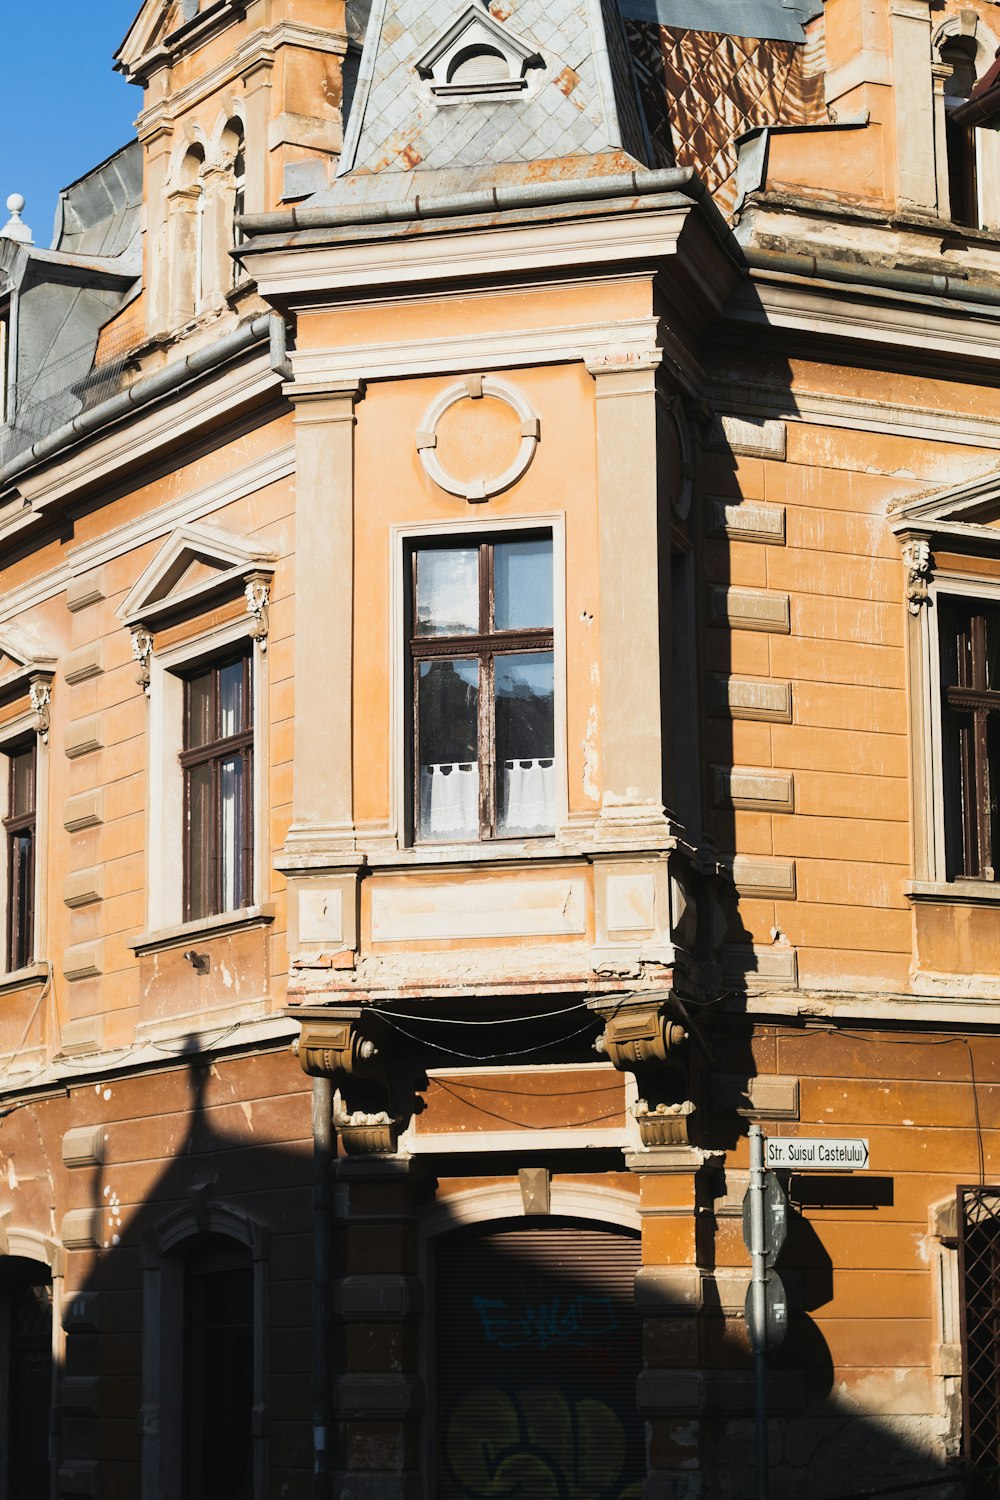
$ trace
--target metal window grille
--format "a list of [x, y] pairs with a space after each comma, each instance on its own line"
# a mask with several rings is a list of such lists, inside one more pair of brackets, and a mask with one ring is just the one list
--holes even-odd
[[[959, 1262], [963, 1364], [963, 1423], [965, 1458], [970, 1470], [995, 1470], [1000, 1463], [1000, 1186], [980, 1186], [958, 1188]], [[969, 1487], [969, 1496], [995, 1496], [1000, 1494], [1000, 1482], [995, 1472]]]

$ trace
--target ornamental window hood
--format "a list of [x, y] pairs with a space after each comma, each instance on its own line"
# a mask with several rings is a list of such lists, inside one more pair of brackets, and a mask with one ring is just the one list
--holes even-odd
[[470, 6], [415, 63], [417, 75], [428, 83], [431, 95], [440, 103], [465, 102], [478, 99], [489, 101], [520, 95], [528, 86], [527, 69], [544, 67], [544, 61], [538, 51], [477, 6]]

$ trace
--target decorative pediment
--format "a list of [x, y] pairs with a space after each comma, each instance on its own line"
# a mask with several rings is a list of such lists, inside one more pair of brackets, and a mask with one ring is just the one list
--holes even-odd
[[527, 70], [532, 67], [544, 67], [544, 61], [536, 48], [523, 40], [478, 4], [472, 4], [460, 15], [414, 63], [418, 75], [428, 83], [432, 97], [441, 103], [477, 100], [495, 100], [519, 94], [527, 87]]
[[57, 661], [55, 654], [26, 633], [4, 627], [0, 632], [0, 702], [6, 703], [22, 695], [28, 696], [34, 719], [34, 729], [44, 738], [48, 738], [51, 686], [55, 673]]
[[[259, 614], [251, 602], [251, 590], [258, 599], [267, 594], [267, 584], [274, 570], [274, 555], [234, 534], [204, 526], [182, 526], [171, 535], [137, 581], [118, 610], [118, 616], [134, 633], [142, 628], [147, 631], [167, 619], [197, 612], [227, 595], [246, 593], [249, 612]], [[259, 609], [266, 608], [266, 596]]]
[[1000, 467], [982, 475], [944, 487], [912, 494], [895, 502], [889, 507], [888, 519], [893, 531], [902, 538], [909, 536], [946, 536], [954, 543], [965, 541], [978, 547], [1000, 548]]
[[159, 55], [182, 49], [189, 28], [192, 33], [201, 30], [196, 24], [200, 16], [204, 15], [206, 25], [214, 25], [225, 19], [228, 12], [242, 13], [248, 0], [173, 0], [146, 0], [115, 55], [117, 66], [131, 82], [140, 81], [145, 75], [148, 63]]

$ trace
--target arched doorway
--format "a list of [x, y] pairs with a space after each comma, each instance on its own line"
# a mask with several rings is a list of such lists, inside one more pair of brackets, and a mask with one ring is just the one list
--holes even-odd
[[517, 1496], [519, 1500], [547, 1500], [563, 1494], [587, 1495], [592, 1500], [639, 1500], [644, 1473], [644, 1428], [636, 1408], [635, 1381], [641, 1366], [641, 1322], [635, 1311], [633, 1291], [641, 1256], [638, 1235], [577, 1220], [541, 1219], [481, 1224], [447, 1233], [436, 1242], [433, 1292], [435, 1435], [434, 1493], [442, 1500], [475, 1500], [481, 1496]]
[[18, 1257], [0, 1259], [0, 1423], [0, 1500], [20, 1500], [24, 1497], [47, 1497], [50, 1484], [49, 1425], [52, 1385], [52, 1345], [53, 1305], [51, 1272], [46, 1264]]

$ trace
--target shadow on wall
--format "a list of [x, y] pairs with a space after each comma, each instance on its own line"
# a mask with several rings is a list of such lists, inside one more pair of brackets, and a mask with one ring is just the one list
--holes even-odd
[[[353, 1194], [360, 1181], [367, 1227], [340, 1223], [333, 1271], [349, 1291], [330, 1337], [339, 1404], [332, 1459], [336, 1473], [373, 1469], [371, 1493], [388, 1493], [386, 1454], [427, 1476], [421, 1493], [443, 1500], [641, 1500], [647, 1467], [670, 1472], [684, 1500], [752, 1500], [753, 1438], [750, 1360], [740, 1321], [710, 1306], [697, 1323], [705, 1405], [701, 1426], [702, 1483], [688, 1483], [674, 1446], [691, 1433], [694, 1411], [679, 1424], [656, 1414], [656, 1386], [696, 1362], [675, 1334], [692, 1326], [689, 1307], [644, 1302], [639, 1316], [633, 1292], [641, 1255], [638, 1236], [622, 1225], [541, 1215], [469, 1225], [447, 1207], [448, 1163], [436, 1162], [437, 1173], [371, 1172], [341, 1158], [338, 1172]], [[224, 1068], [277, 1067], [278, 1058], [248, 1058], [217, 1067], [192, 1054], [185, 1073], [141, 1079], [149, 1155], [173, 1156], [138, 1210], [123, 1222], [66, 1299], [66, 1368], [57, 1372], [56, 1495], [231, 1500], [312, 1498], [312, 1169], [306, 1133], [285, 1145], [256, 1144], [219, 1123], [235, 1109]], [[801, 1213], [795, 1211], [781, 1266], [794, 1306], [790, 1334], [771, 1371], [773, 1500], [820, 1500], [856, 1493], [933, 1476], [932, 1462], [902, 1427], [846, 1410], [837, 1400], [828, 1350], [809, 1314], [831, 1299], [834, 1274], [821, 1244]], [[38, 1474], [47, 1300], [38, 1270], [27, 1293], [18, 1262], [2, 1263], [6, 1393], [5, 1500], [33, 1500], [47, 1491]], [[112, 1131], [111, 1162], [93, 1170], [92, 1201], [110, 1226], [129, 1171], [115, 1159]], [[417, 1286], [424, 1286], [394, 1312], [375, 1287]], [[555, 1179], [582, 1183], [579, 1156], [551, 1164]], [[383, 1393], [408, 1382], [414, 1398], [387, 1414]], [[941, 1500], [960, 1491], [944, 1483], [911, 1493]], [[268, 1131], [268, 1102], [254, 1107], [258, 1138]], [[422, 1214], [433, 1205], [434, 1235], [420, 1235]], [[334, 1478], [333, 1495], [368, 1492]], [[470, 1184], [468, 1157], [453, 1173]], [[799, 1199], [808, 1202], [809, 1181], [800, 1178]], [[517, 1162], [501, 1167], [516, 1181]]]

